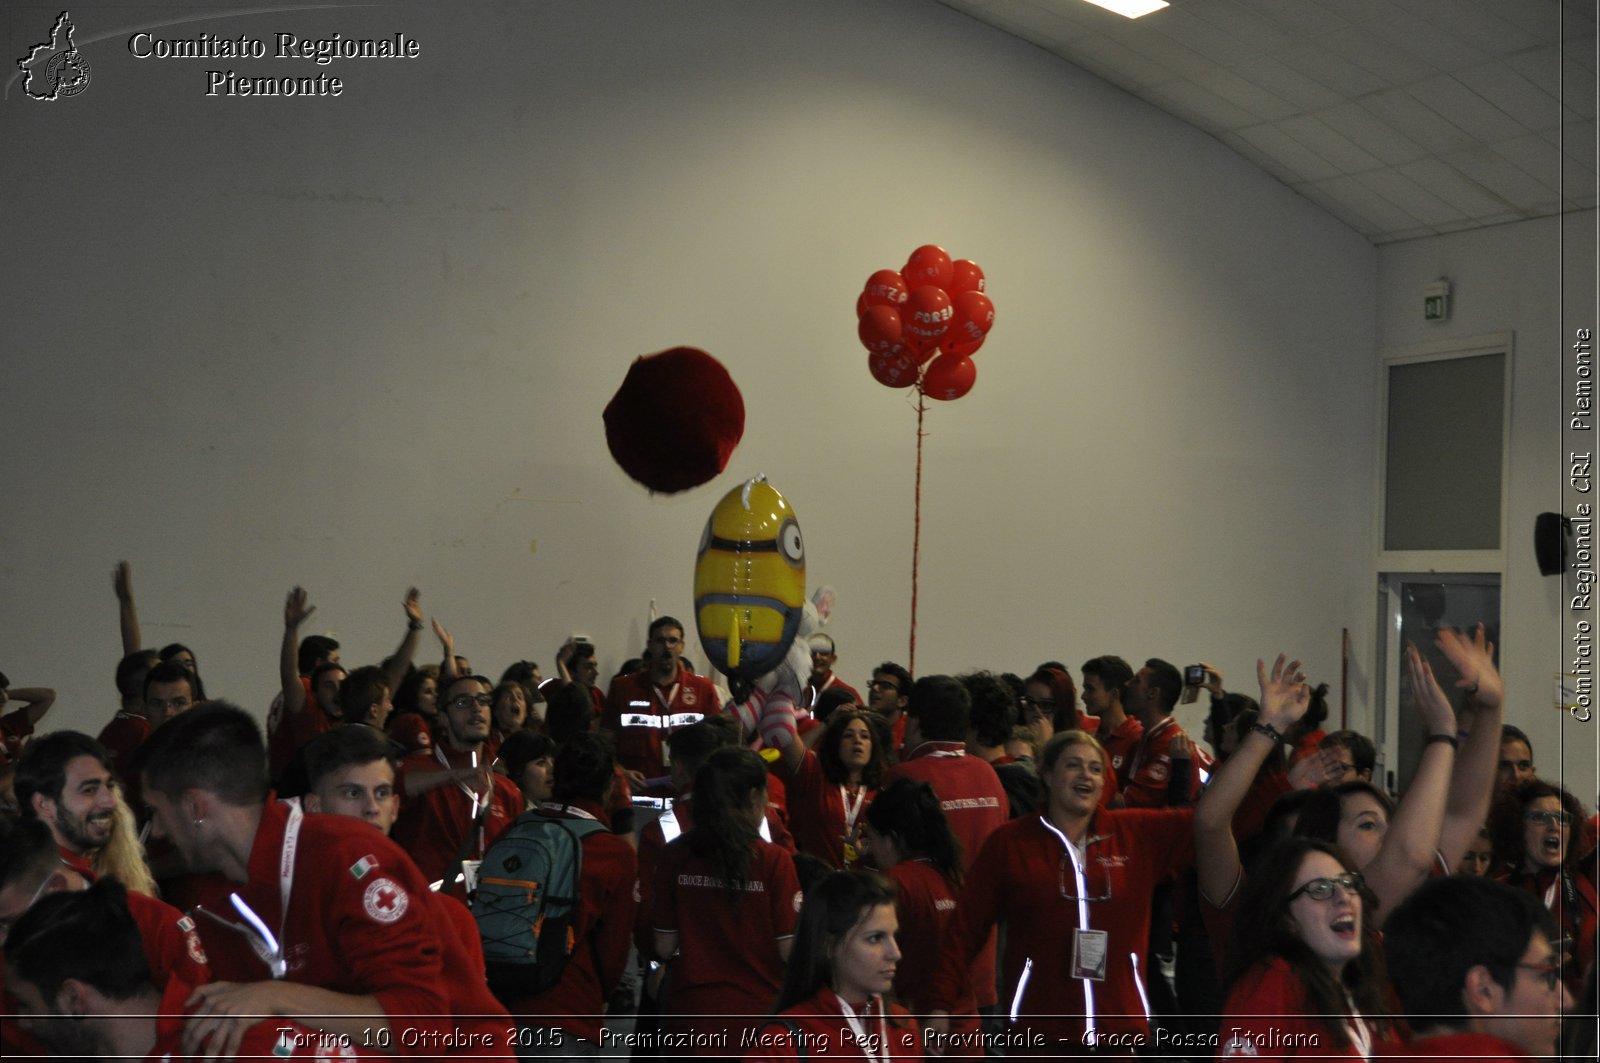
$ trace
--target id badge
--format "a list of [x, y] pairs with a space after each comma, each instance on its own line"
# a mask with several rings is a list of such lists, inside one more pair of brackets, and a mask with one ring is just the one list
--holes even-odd
[[1104, 981], [1106, 977], [1109, 946], [1108, 931], [1077, 929], [1073, 934], [1072, 977], [1076, 979], [1090, 979], [1096, 981]]

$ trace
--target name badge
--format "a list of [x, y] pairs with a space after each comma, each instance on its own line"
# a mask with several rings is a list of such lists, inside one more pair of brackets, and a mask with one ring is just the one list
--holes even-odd
[[1078, 979], [1091, 979], [1095, 981], [1105, 981], [1109, 949], [1108, 931], [1077, 928], [1074, 932], [1072, 962], [1072, 977]]

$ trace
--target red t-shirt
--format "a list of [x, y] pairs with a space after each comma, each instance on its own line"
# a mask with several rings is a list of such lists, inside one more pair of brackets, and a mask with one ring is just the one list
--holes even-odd
[[[578, 892], [581, 901], [573, 927], [574, 948], [557, 984], [534, 996], [508, 1002], [508, 1010], [529, 1025], [562, 1029], [566, 1035], [598, 1042], [606, 1002], [625, 970], [637, 903], [636, 880], [638, 868], [635, 852], [626, 841], [608, 830], [592, 832], [581, 839], [582, 866]], [[572, 820], [590, 818], [609, 826], [604, 810], [591, 802], [579, 801], [567, 806], [540, 806], [553, 818]]]
[[126, 711], [119, 711], [100, 733], [97, 739], [107, 750], [110, 755], [112, 771], [126, 784], [130, 780], [128, 775], [134, 754], [151, 733], [150, 721], [142, 714]]
[[1143, 724], [1135, 717], [1126, 715], [1123, 722], [1114, 732], [1095, 735], [1106, 750], [1113, 773], [1117, 778], [1119, 785], [1125, 787], [1128, 781], [1133, 755], [1144, 732]]
[[312, 690], [310, 677], [302, 675], [300, 679], [305, 694], [302, 708], [298, 713], [290, 714], [284, 709], [281, 693], [269, 709], [267, 731], [270, 778], [278, 781], [290, 765], [297, 751], [319, 735], [328, 731], [341, 722], [327, 713], [316, 699]]
[[846, 844], [858, 846], [866, 824], [865, 811], [877, 794], [877, 790], [860, 787], [852, 794], [846, 788], [828, 781], [817, 754], [808, 749], [795, 771], [788, 779], [790, 815], [797, 848], [825, 860], [834, 868], [845, 869], [858, 866], [859, 860], [846, 860]]
[[[475, 798], [463, 783], [447, 782], [417, 795], [407, 795], [406, 782], [408, 774], [471, 767], [471, 752], [453, 752], [440, 745], [427, 752], [419, 751], [404, 758], [397, 769], [396, 787], [402, 796], [402, 808], [391, 833], [395, 841], [403, 847], [430, 883], [443, 878], [462, 850], [472, 816]], [[494, 774], [492, 799], [483, 826], [465, 857], [479, 860], [485, 851], [525, 809], [521, 790], [504, 775]], [[454, 883], [446, 883], [446, 890], [460, 896], [461, 887]], [[480, 752], [479, 764], [485, 762]]]
[[667, 774], [664, 752], [664, 736], [705, 716], [720, 714], [721, 708], [715, 688], [709, 679], [689, 672], [680, 665], [678, 676], [671, 684], [655, 685], [647, 669], [615, 678], [609, 690], [602, 726], [616, 736], [618, 762], [625, 768], [641, 772], [647, 778], [659, 778]]
[[[918, 1018], [925, 1018], [933, 1009], [929, 1003], [934, 976], [939, 965], [941, 944], [957, 905], [955, 888], [943, 875], [925, 860], [903, 860], [885, 872], [899, 886], [896, 906], [899, 925], [898, 939], [902, 952], [895, 981], [895, 996], [908, 1004]], [[970, 995], [951, 1009], [951, 1034], [976, 1030], [976, 1004]], [[981, 1044], [969, 1037], [956, 1040], [963, 1049], [966, 1041], [972, 1041], [973, 1053], [954, 1048], [947, 1055], [983, 1054]]]
[[856, 689], [839, 679], [836, 674], [830, 671], [820, 682], [815, 684], [808, 682], [803, 691], [798, 711], [803, 710], [809, 713], [815, 710], [818, 700], [823, 692], [833, 688], [848, 692], [855, 703], [864, 705], [865, 703]]
[[[1309, 1005], [1302, 980], [1282, 958], [1275, 957], [1243, 974], [1227, 994], [1221, 1025], [1218, 1058], [1247, 1057], [1254, 1063], [1268, 1063], [1299, 1057], [1363, 1057], [1358, 1038], [1364, 1035], [1370, 1042], [1377, 1037], [1370, 1021], [1346, 1014], [1337, 1017], [1308, 1014]], [[1345, 1046], [1337, 1047], [1330, 1024], [1338, 1023], [1348, 1029]]]
[[752, 1027], [769, 1012], [782, 984], [784, 969], [777, 942], [793, 935], [802, 898], [791, 856], [781, 848], [757, 839], [744, 886], [737, 893], [724, 887], [712, 862], [691, 852], [685, 837], [666, 846], [656, 870], [652, 920], [653, 929], [678, 933], [678, 954], [669, 962], [661, 996], [668, 1030], [727, 1031], [736, 1045], [743, 1030]]

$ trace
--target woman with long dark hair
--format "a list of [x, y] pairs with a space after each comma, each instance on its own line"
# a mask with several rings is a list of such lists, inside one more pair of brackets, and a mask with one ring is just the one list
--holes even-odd
[[897, 943], [896, 889], [890, 880], [869, 871], [833, 872], [816, 883], [806, 895], [787, 971], [773, 1010], [777, 1015], [759, 1030], [749, 1060], [810, 1058], [865, 1059], [881, 1063], [893, 1058], [921, 1059], [917, 1026], [904, 1009], [888, 1000], [902, 956]]
[[795, 740], [782, 749], [779, 764], [785, 779], [790, 826], [797, 850], [817, 856], [836, 868], [845, 869], [858, 865], [861, 836], [866, 822], [862, 812], [873, 802], [888, 766], [888, 727], [882, 717], [868, 709], [837, 709], [831, 713], [814, 751]]
[[[656, 954], [667, 959], [667, 970], [660, 996], [668, 1032], [706, 1033], [727, 1032], [735, 1043], [768, 1009], [782, 982], [783, 967], [793, 943], [800, 893], [792, 857], [784, 850], [760, 838], [759, 829], [767, 807], [766, 763], [748, 748], [717, 749], [708, 756], [694, 778], [695, 814], [693, 828], [667, 845], [656, 868], [652, 921]], [[753, 1017], [743, 1024], [738, 1016]]]
[[1240, 897], [1240, 909], [1251, 917], [1236, 921], [1225, 981], [1229, 987], [1222, 1024], [1225, 1039], [1220, 1056], [1249, 1056], [1254, 1063], [1288, 1059], [1301, 1055], [1370, 1058], [1373, 1044], [1385, 1031], [1376, 1018], [1384, 1009], [1384, 973], [1376, 948], [1376, 930], [1371, 914], [1376, 902], [1351, 862], [1335, 847], [1317, 839], [1290, 837], [1274, 848], [1252, 872]]
[[[928, 998], [947, 924], [953, 913], [964, 873], [959, 844], [951, 830], [936, 794], [927, 783], [901, 778], [883, 790], [867, 811], [866, 836], [871, 861], [898, 886], [899, 941], [904, 954], [895, 983], [896, 996], [920, 1018], [932, 1011]], [[966, 1000], [952, 1014], [975, 1014], [975, 1001]], [[956, 1034], [977, 1030], [977, 1023], [955, 1029]]]

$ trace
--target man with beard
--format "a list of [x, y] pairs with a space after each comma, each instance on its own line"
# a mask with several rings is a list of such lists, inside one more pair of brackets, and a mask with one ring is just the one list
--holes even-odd
[[[520, 789], [506, 777], [493, 771], [491, 762], [485, 758], [485, 743], [489, 736], [493, 683], [482, 675], [464, 675], [453, 680], [440, 692], [442, 731], [432, 749], [413, 753], [401, 762], [397, 778], [403, 805], [392, 835], [409, 854], [430, 881], [444, 879], [459, 860], [476, 860], [522, 812], [524, 804]], [[465, 898], [459, 882], [447, 882], [443, 887]]]
[[655, 780], [658, 787], [666, 786], [667, 764], [663, 740], [671, 733], [721, 711], [719, 698], [712, 681], [687, 670], [681, 663], [684, 629], [676, 617], [662, 616], [653, 621], [648, 630], [647, 657], [638, 671], [616, 677], [611, 683], [601, 727], [616, 735], [618, 762], [627, 772], [636, 792], [648, 780]]
[[77, 870], [93, 876], [88, 857], [108, 842], [115, 826], [116, 786], [107, 749], [88, 735], [73, 731], [55, 731], [26, 745], [17, 765], [14, 789], [23, 814], [40, 820], [50, 827], [63, 860]]

